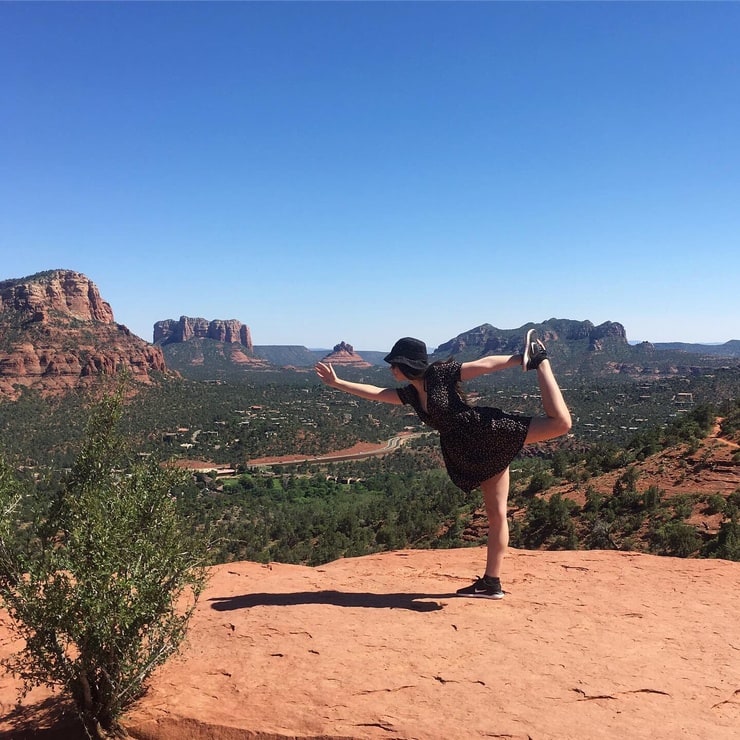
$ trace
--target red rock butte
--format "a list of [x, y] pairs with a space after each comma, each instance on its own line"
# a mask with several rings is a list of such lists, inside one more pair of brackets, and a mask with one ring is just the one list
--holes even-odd
[[150, 372], [166, 372], [163, 352], [130, 332], [128, 328], [115, 322], [111, 307], [101, 296], [95, 284], [82, 274], [67, 270], [53, 270], [28, 277], [0, 282], [0, 398], [13, 400], [18, 397], [23, 387], [35, 388], [44, 394], [54, 394], [90, 384], [95, 378], [126, 369], [136, 381], [150, 382]]
[[158, 321], [154, 324], [153, 337], [154, 343], [163, 344], [185, 342], [195, 338], [204, 338], [231, 344], [237, 343], [245, 347], [248, 351], [252, 352], [254, 348], [249, 327], [236, 319], [224, 320], [212, 320], [182, 316], [178, 320], [170, 319]]
[[47, 323], [53, 318], [64, 320], [70, 319], [108, 324], [113, 323], [114, 319], [110, 304], [102, 299], [98, 289], [92, 281], [82, 274], [67, 270], [53, 270], [25, 278], [0, 282], [0, 313], [11, 312], [23, 315], [34, 323]]
[[335, 348], [322, 359], [322, 362], [338, 366], [364, 368], [371, 367], [372, 363], [368, 362], [359, 354], [355, 352], [353, 346], [343, 341], [333, 347]]

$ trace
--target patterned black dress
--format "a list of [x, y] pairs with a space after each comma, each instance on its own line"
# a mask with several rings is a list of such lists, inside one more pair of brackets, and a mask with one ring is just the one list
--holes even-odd
[[532, 417], [505, 413], [498, 408], [468, 406], [458, 393], [455, 386], [460, 380], [461, 364], [455, 360], [431, 364], [426, 373], [427, 411], [422, 408], [418, 393], [412, 384], [396, 389], [401, 401], [412, 406], [422, 422], [439, 432], [442, 455], [450, 478], [460, 489], [469, 492], [478, 487], [481, 483], [506, 469], [523, 446]]

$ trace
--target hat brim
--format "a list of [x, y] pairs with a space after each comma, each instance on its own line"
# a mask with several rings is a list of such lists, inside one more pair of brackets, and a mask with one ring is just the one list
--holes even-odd
[[384, 361], [390, 364], [396, 364], [405, 366], [417, 370], [425, 370], [428, 366], [428, 362], [416, 359], [411, 359], [401, 355], [395, 355], [391, 353], [384, 358]]

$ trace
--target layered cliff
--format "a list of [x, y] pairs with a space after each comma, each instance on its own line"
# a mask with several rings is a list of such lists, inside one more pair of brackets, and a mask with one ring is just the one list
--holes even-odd
[[102, 298], [96, 285], [83, 274], [68, 270], [53, 270], [18, 279], [11, 279], [0, 282], [0, 398], [15, 399], [24, 387], [35, 388], [45, 394], [59, 393], [88, 383], [99, 375], [110, 375], [125, 369], [138, 381], [149, 382], [151, 372], [165, 372], [166, 366], [162, 351], [131, 333], [127, 327], [115, 323], [111, 305]]
[[232, 379], [241, 377], [245, 371], [264, 369], [270, 365], [266, 360], [257, 356], [254, 350], [250, 328], [236, 319], [222, 320], [209, 320], [204, 318], [181, 316], [179, 320], [170, 319], [157, 321], [154, 325], [153, 338], [156, 346], [161, 347], [168, 367], [189, 379], [196, 380]]
[[154, 324], [153, 340], [155, 344], [163, 345], [173, 343], [185, 342], [195, 338], [204, 338], [232, 344], [238, 343], [245, 347], [248, 351], [253, 352], [253, 344], [249, 327], [237, 320], [211, 320], [181, 316], [179, 320], [170, 319], [159, 321]]
[[113, 323], [113, 313], [109, 304], [102, 299], [96, 286], [87, 278], [79, 273], [63, 270], [55, 270], [36, 274], [26, 278], [6, 280], [0, 283], [0, 312], [6, 316], [15, 316], [24, 323], [48, 323], [52, 321], [67, 322], [71, 320], [105, 323]]

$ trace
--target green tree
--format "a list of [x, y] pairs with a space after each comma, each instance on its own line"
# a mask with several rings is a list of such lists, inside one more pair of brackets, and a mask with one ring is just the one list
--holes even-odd
[[615, 482], [613, 489], [613, 494], [618, 495], [624, 492], [636, 492], [636, 485], [639, 478], [640, 472], [635, 466], [629, 466], [625, 471]]
[[545, 470], [536, 470], [532, 476], [525, 493], [532, 494], [546, 490], [555, 483], [555, 479], [549, 471]]
[[664, 493], [662, 489], [654, 485], [650, 485], [643, 493], [643, 500], [644, 508], [650, 511], [654, 511], [659, 507]]
[[[207, 549], [204, 535], [196, 535], [178, 509], [177, 495], [184, 483], [181, 473], [129, 455], [117, 428], [123, 409], [123, 387], [94, 407], [80, 451], [69, 475], [45, 506], [36, 507], [30, 521], [18, 520], [28, 493], [5, 463], [0, 468], [0, 602], [7, 608], [18, 636], [24, 639], [26, 647], [6, 661], [4, 666], [22, 679], [25, 692], [38, 685], [59, 685], [71, 695], [89, 737], [98, 738], [117, 733], [121, 712], [145, 692], [146, 681], [153, 669], [175, 652], [185, 636], [188, 621], [204, 585]], [[32, 534], [22, 543], [17, 533], [26, 529]]]
[[531, 499], [526, 508], [525, 517], [518, 535], [517, 545], [527, 547], [539, 547], [548, 542], [553, 549], [574, 549], [578, 546], [572, 517], [579, 509], [578, 505], [574, 502], [564, 498], [559, 494], [555, 494], [548, 500], [538, 497]]
[[700, 548], [701, 541], [695, 529], [690, 525], [680, 521], [671, 521], [657, 528], [653, 537], [660, 554], [685, 558], [690, 556]]
[[711, 558], [721, 558], [736, 561], [740, 561], [740, 524], [734, 516], [733, 518], [722, 523], [719, 531], [716, 537], [709, 541], [703, 550], [703, 554]]

